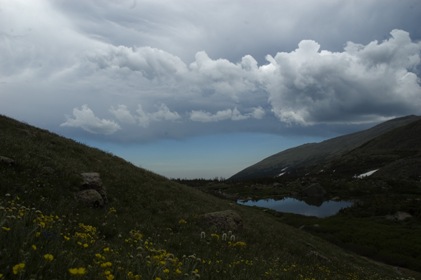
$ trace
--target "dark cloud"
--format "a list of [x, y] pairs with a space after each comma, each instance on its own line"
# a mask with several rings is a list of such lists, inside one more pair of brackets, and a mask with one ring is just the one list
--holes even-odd
[[206, 1], [189, 1], [176, 2], [160, 1], [53, 1], [16, 1], [8, 5], [1, 5], [0, 30], [0, 109], [3, 113], [23, 119], [35, 119], [40, 116], [49, 128], [71, 134], [82, 129], [87, 134], [106, 135], [108, 140], [129, 141], [141, 141], [162, 138], [177, 138], [231, 131], [253, 131], [271, 133], [299, 132], [302, 126], [315, 133], [310, 127], [332, 125], [336, 127], [371, 123], [406, 114], [421, 114], [421, 89], [419, 81], [420, 54], [421, 48], [419, 28], [413, 21], [419, 16], [420, 6], [417, 1], [365, 1], [361, 3], [334, 1], [306, 1], [305, 5], [290, 1], [266, 1], [257, 5], [255, 1]]

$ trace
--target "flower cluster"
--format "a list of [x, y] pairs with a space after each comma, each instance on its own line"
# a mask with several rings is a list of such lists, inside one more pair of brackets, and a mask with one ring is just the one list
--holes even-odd
[[[0, 255], [11, 257], [0, 263], [0, 279], [103, 279], [107, 280], [122, 279], [136, 280], [147, 279], [163, 280], [176, 279], [323, 279], [332, 279], [335, 274], [335, 267], [326, 265], [317, 260], [306, 266], [290, 260], [286, 255], [278, 258], [267, 259], [256, 254], [253, 242], [241, 235], [236, 237], [232, 232], [201, 232], [199, 236], [193, 222], [178, 218], [173, 221], [174, 230], [166, 228], [164, 230], [148, 231], [144, 227], [137, 225], [135, 229], [127, 228], [118, 232], [113, 239], [108, 239], [102, 231], [101, 224], [115, 218], [116, 210], [112, 208], [102, 214], [100, 223], [95, 223], [96, 219], [82, 218], [75, 213], [72, 218], [50, 214], [45, 214], [34, 208], [25, 207], [13, 199], [0, 200]], [[344, 279], [382, 279], [382, 275], [368, 275], [363, 271], [341, 272]], [[309, 258], [317, 256], [313, 253]]]

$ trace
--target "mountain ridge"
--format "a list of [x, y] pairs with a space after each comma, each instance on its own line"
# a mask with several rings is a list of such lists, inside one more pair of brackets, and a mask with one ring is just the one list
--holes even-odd
[[290, 171], [297, 168], [302, 168], [320, 164], [324, 161], [330, 160], [352, 150], [381, 135], [394, 129], [421, 119], [421, 116], [409, 115], [384, 122], [368, 129], [328, 139], [318, 143], [310, 143], [291, 148], [272, 155], [240, 171], [229, 178], [229, 180], [242, 180], [263, 178], [274, 177], [282, 173], [287, 167]]

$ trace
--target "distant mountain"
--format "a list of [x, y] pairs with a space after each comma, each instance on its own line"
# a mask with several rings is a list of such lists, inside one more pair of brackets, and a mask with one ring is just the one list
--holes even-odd
[[[293, 172], [299, 169], [301, 170], [315, 166], [326, 164], [330, 161], [339, 157], [386, 133], [398, 128], [403, 127], [416, 121], [421, 120], [420, 116], [411, 115], [386, 121], [369, 129], [323, 141], [324, 142], [306, 144], [280, 152], [264, 159], [261, 161], [241, 171], [231, 177], [230, 180], [243, 180], [263, 178], [275, 177], [283, 174], [287, 172]], [[392, 140], [379, 141], [385, 145], [389, 141], [389, 144], [397, 140], [391, 136]], [[408, 142], [412, 142], [412, 140], [405, 140]], [[400, 137], [405, 138], [405, 136]]]

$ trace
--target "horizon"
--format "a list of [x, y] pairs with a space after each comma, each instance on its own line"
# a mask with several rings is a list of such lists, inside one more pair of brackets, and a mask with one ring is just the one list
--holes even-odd
[[421, 1], [372, 0], [361, 3], [317, 0], [298, 3], [294, 1], [233, 1], [228, 4], [220, 1], [124, 1], [117, 3], [104, 1], [14, 1], [0, 0], [0, 113], [119, 156], [136, 165], [169, 178], [192, 179], [227, 178], [275, 153], [307, 143], [317, 142], [368, 128], [387, 120], [406, 115], [421, 115], [421, 18]]

